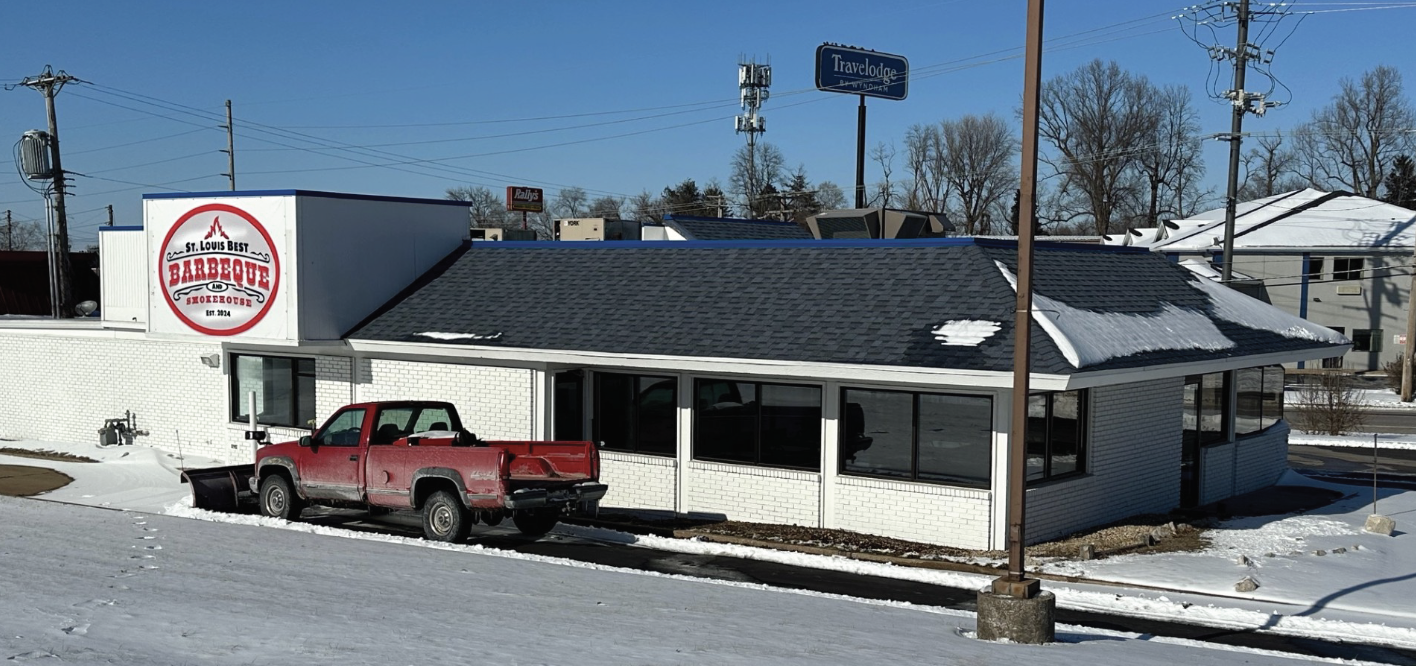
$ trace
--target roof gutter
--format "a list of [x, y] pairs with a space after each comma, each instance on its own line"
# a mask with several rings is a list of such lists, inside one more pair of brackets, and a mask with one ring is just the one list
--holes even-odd
[[[357, 353], [435, 362], [478, 361], [498, 365], [534, 365], [568, 367], [635, 368], [639, 369], [712, 374], [737, 374], [819, 380], [842, 380], [934, 386], [942, 385], [1005, 389], [1012, 385], [1012, 372], [902, 367], [857, 364], [817, 363], [755, 359], [714, 358], [514, 348], [433, 343], [380, 341], [349, 339], [348, 348]], [[1040, 390], [1065, 390], [1069, 382], [1067, 375], [1032, 374], [1031, 385]]]
[[1325, 350], [1305, 350], [1224, 358], [1206, 361], [1089, 372], [1081, 371], [1071, 376], [1066, 388], [1067, 390], [1189, 376], [1251, 367], [1280, 364], [1342, 355], [1350, 351], [1351, 344], [1331, 347]]

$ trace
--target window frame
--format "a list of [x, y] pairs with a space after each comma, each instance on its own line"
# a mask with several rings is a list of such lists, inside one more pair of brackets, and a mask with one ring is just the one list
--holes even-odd
[[[1199, 388], [1196, 394], [1195, 430], [1198, 446], [1209, 447], [1225, 444], [1233, 440], [1235, 432], [1235, 411], [1237, 406], [1234, 371], [1231, 370], [1185, 376], [1184, 385], [1198, 384]], [[1204, 378], [1220, 374], [1222, 381], [1220, 392], [1221, 402], [1219, 407], [1220, 429], [1217, 434], [1206, 434], [1214, 432], [1204, 430], [1204, 418], [1207, 413], [1204, 409]]]
[[1365, 262], [1363, 257], [1333, 257], [1332, 279], [1335, 281], [1354, 281], [1362, 279], [1365, 268]]
[[[679, 378], [675, 375], [659, 375], [628, 372], [605, 372], [595, 371], [591, 382], [593, 395], [591, 421], [591, 433], [595, 442], [603, 444], [602, 449], [606, 451], [671, 458], [677, 458], [680, 437], [678, 435]], [[638, 388], [640, 379], [669, 380], [671, 384], [671, 401], [673, 416], [672, 421], [675, 435], [669, 451], [644, 450], [641, 440], [642, 395]], [[602, 413], [605, 397], [603, 389], [603, 379], [609, 376], [624, 378], [629, 380], [631, 402], [629, 407], [630, 421], [628, 426], [630, 442], [625, 446], [616, 446], [604, 441], [602, 437], [603, 420]]]
[[[1046, 396], [1047, 400], [1044, 420], [1047, 425], [1045, 436], [1043, 459], [1043, 475], [1039, 478], [1031, 479], [1025, 478], [1026, 486], [1035, 486], [1085, 476], [1088, 472], [1088, 466], [1090, 427], [1090, 389], [1077, 389], [1070, 391], [1033, 392], [1029, 397]], [[1076, 468], [1070, 471], [1059, 473], [1052, 473], [1054, 410], [1057, 396], [1069, 393], [1077, 393], [1077, 441]], [[1036, 433], [1032, 429], [1028, 429], [1030, 435]], [[1025, 447], [1031, 442], [1024, 442]]]
[[[693, 408], [690, 448], [690, 458], [697, 461], [817, 472], [821, 472], [823, 443], [825, 404], [825, 391], [823, 386], [818, 384], [793, 384], [714, 377], [694, 377], [692, 386], [693, 392]], [[699, 456], [699, 437], [702, 420], [698, 412], [697, 400], [702, 382], [724, 382], [738, 384], [750, 384], [754, 386], [755, 406], [753, 417], [756, 423], [753, 446], [753, 461]], [[763, 386], [816, 389], [817, 393], [817, 438], [815, 459], [811, 465], [805, 466], [763, 462]]]
[[[997, 429], [994, 413], [994, 395], [973, 393], [950, 393], [864, 386], [842, 386], [839, 390], [839, 416], [837, 420], [837, 475], [901, 482], [920, 483], [942, 486], [986, 490], [992, 489], [993, 479], [993, 444]], [[972, 482], [959, 478], [947, 479], [920, 478], [920, 409], [921, 397], [926, 395], [988, 400], [989, 442], [989, 474], [986, 480]], [[847, 395], [848, 391], [862, 391], [908, 395], [911, 400], [910, 428], [911, 434], [909, 475], [905, 476], [846, 469], [848, 448], [842, 445], [848, 436], [846, 429], [848, 425], [845, 411], [849, 402]]]
[[1310, 280], [1314, 280], [1321, 281], [1324, 273], [1324, 265], [1325, 261], [1323, 257], [1309, 257], [1306, 272], [1306, 277]]
[[[308, 422], [317, 420], [317, 388], [318, 384], [315, 358], [307, 356], [290, 356], [237, 352], [230, 352], [227, 357], [229, 406], [229, 414], [231, 423], [249, 423], [249, 415], [242, 419], [240, 413], [247, 405], [248, 398], [239, 385], [240, 377], [237, 371], [240, 358], [261, 359], [263, 367], [266, 359], [290, 361], [290, 369], [287, 378], [287, 387], [291, 396], [289, 413], [284, 415], [282, 420], [264, 420], [257, 414], [257, 424], [271, 427], [290, 428], [314, 431], [322, 424]], [[309, 405], [305, 405], [300, 395], [300, 381], [303, 377], [310, 379]], [[311, 410], [312, 417], [303, 424], [299, 423], [299, 416], [305, 406]], [[262, 369], [261, 389], [263, 393], [268, 392], [264, 366]]]
[[[1378, 329], [1353, 329], [1351, 338], [1353, 342], [1352, 352], [1367, 353], [1380, 353], [1382, 350], [1382, 339], [1384, 335], [1384, 329], [1376, 328]], [[1362, 339], [1365, 338], [1366, 344], [1362, 346]]]

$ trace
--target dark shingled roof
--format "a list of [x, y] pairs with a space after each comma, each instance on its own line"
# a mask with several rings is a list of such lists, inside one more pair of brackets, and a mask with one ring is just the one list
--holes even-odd
[[720, 218], [679, 215], [664, 215], [664, 225], [677, 231], [688, 240], [718, 241], [735, 240], [805, 240], [814, 238], [811, 233], [793, 222]]
[[[730, 243], [723, 242], [479, 243], [458, 253], [347, 336], [363, 340], [438, 342], [420, 332], [489, 335], [485, 339], [445, 342], [517, 348], [880, 365], [1008, 372], [1012, 367], [1014, 291], [994, 261], [1016, 271], [1016, 245], [1011, 242], [958, 238], [921, 241], [837, 241]], [[1193, 284], [1201, 278], [1151, 252], [1093, 246], [1038, 244], [1035, 291], [1075, 308], [1114, 313], [1158, 313], [1164, 304], [1206, 311], [1210, 298]], [[1291, 338], [1215, 319], [1216, 325], [1237, 347], [1219, 352], [1193, 349], [1150, 352], [1110, 359], [1085, 370], [1137, 367], [1289, 351], [1331, 349], [1335, 345]], [[948, 320], [992, 320], [1001, 328], [977, 346], [944, 346], [931, 332]], [[1063, 374], [1076, 372], [1047, 334], [1033, 323], [1033, 372]]]

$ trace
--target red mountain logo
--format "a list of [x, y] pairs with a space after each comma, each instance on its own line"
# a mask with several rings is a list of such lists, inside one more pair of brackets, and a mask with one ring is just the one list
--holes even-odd
[[220, 222], [220, 216], [214, 218], [212, 225], [202, 240], [208, 240], [219, 234], [224, 239], [230, 240], [230, 238], [223, 229]]

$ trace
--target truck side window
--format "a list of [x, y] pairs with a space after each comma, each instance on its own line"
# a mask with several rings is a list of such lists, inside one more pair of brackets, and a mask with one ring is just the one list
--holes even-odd
[[447, 409], [440, 407], [426, 407], [421, 410], [411, 431], [415, 433], [431, 431], [447, 431], [452, 429], [452, 419]]
[[317, 444], [323, 446], [358, 446], [361, 428], [365, 417], [365, 409], [349, 409], [339, 413], [313, 438]]
[[370, 445], [388, 445], [412, 432], [408, 427], [413, 415], [414, 407], [391, 407], [380, 410], [370, 441]]

